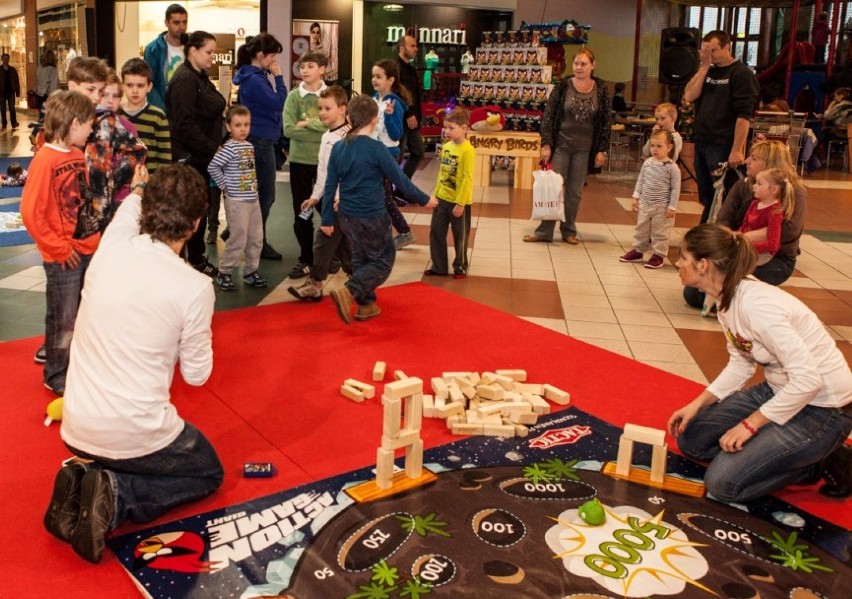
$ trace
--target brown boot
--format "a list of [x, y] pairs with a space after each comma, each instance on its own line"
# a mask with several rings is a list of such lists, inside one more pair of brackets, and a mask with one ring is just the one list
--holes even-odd
[[354, 302], [354, 298], [346, 286], [344, 285], [337, 289], [331, 291], [330, 295], [337, 309], [337, 311], [340, 317], [346, 324], [350, 324], [352, 321], [352, 306]]
[[375, 302], [365, 305], [359, 305], [355, 317], [355, 319], [359, 321], [364, 321], [377, 316], [382, 312]]

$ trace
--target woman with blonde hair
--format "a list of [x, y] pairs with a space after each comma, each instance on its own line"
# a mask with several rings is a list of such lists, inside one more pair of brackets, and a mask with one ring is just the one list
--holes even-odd
[[[715, 222], [737, 231], [742, 226], [749, 207], [754, 197], [755, 176], [765, 169], [779, 169], [792, 187], [795, 194], [794, 209], [791, 216], [781, 224], [781, 244], [779, 249], [769, 261], [757, 267], [754, 273], [756, 278], [772, 285], [780, 285], [786, 281], [794, 271], [797, 257], [800, 252], [799, 243], [804, 227], [807, 205], [807, 191], [802, 183], [791, 160], [789, 148], [778, 140], [755, 141], [746, 162], [746, 177], [734, 184], [726, 196]], [[686, 286], [683, 295], [688, 305], [701, 309], [704, 304], [704, 294], [698, 289]], [[744, 233], [745, 238], [753, 244], [766, 240], [766, 229], [762, 228]]]
[[[541, 160], [551, 162], [554, 171], [563, 176], [565, 221], [559, 224], [563, 241], [573, 245], [579, 244], [576, 219], [586, 176], [590, 169], [602, 167], [606, 161], [611, 132], [610, 125], [610, 100], [606, 84], [594, 76], [595, 54], [589, 48], [582, 48], [573, 59], [573, 75], [557, 82], [547, 102], [541, 125]], [[523, 236], [526, 242], [552, 242], [556, 223], [555, 219], [540, 222], [533, 235]]]

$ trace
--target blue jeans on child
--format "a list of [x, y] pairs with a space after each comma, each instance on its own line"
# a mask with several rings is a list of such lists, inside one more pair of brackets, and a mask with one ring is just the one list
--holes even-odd
[[366, 305], [376, 302], [375, 289], [386, 281], [392, 269], [396, 254], [391, 233], [390, 218], [387, 213], [371, 218], [357, 218], [338, 213], [337, 218], [338, 224], [350, 243], [352, 256], [352, 278], [345, 284], [359, 305]]
[[43, 263], [46, 276], [45, 346], [47, 354], [43, 374], [43, 382], [58, 392], [63, 392], [70, 354], [70, 347], [81, 296], [85, 273], [91, 260], [91, 255], [81, 255], [79, 264], [76, 268], [64, 267], [61, 263]]
[[733, 453], [722, 452], [719, 440], [725, 432], [751, 414], [776, 394], [766, 382], [735, 393], [723, 401], [707, 406], [689, 423], [678, 439], [678, 446], [685, 455], [694, 459], [710, 462], [705, 477], [705, 485], [709, 494], [719, 500], [727, 502], [742, 502], [767, 495], [785, 486], [811, 478], [819, 473], [819, 462], [845, 441], [852, 428], [852, 413], [840, 409], [822, 408], [808, 405], [782, 426], [771, 422], [760, 429], [757, 434], [746, 443], [741, 451]]
[[149, 522], [179, 505], [200, 499], [214, 492], [221, 485], [224, 475], [223, 468], [215, 451], [204, 435], [189, 423], [185, 422], [184, 429], [177, 438], [163, 449], [141, 457], [125, 459], [112, 459], [95, 456], [68, 446], [69, 450], [79, 457], [95, 461], [87, 467], [104, 469], [110, 475], [116, 504], [115, 514], [110, 529], [115, 529], [128, 519], [138, 523]]
[[255, 154], [255, 167], [257, 179], [258, 193], [264, 233], [264, 240], [266, 239], [265, 230], [266, 223], [273, 204], [276, 198], [275, 184], [277, 175], [276, 171], [275, 150], [275, 140], [249, 136], [248, 141], [252, 144]]

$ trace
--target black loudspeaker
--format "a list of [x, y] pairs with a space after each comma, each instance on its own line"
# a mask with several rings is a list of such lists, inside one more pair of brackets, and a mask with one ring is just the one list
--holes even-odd
[[677, 27], [664, 29], [661, 36], [659, 68], [659, 82], [670, 85], [686, 85], [699, 66], [699, 50], [701, 46], [701, 38], [700, 31], [695, 28], [687, 28]]

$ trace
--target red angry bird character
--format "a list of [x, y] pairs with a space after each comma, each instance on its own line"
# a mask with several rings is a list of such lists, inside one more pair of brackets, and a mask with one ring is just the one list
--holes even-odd
[[183, 531], [162, 533], [145, 539], [139, 542], [134, 549], [134, 571], [146, 567], [157, 569], [168, 570], [193, 574], [214, 571], [225, 565], [200, 560], [206, 548], [203, 538], [199, 534]]
[[495, 132], [503, 130], [505, 126], [505, 116], [500, 108], [496, 106], [490, 105], [474, 109], [470, 113], [470, 129], [479, 132]]

